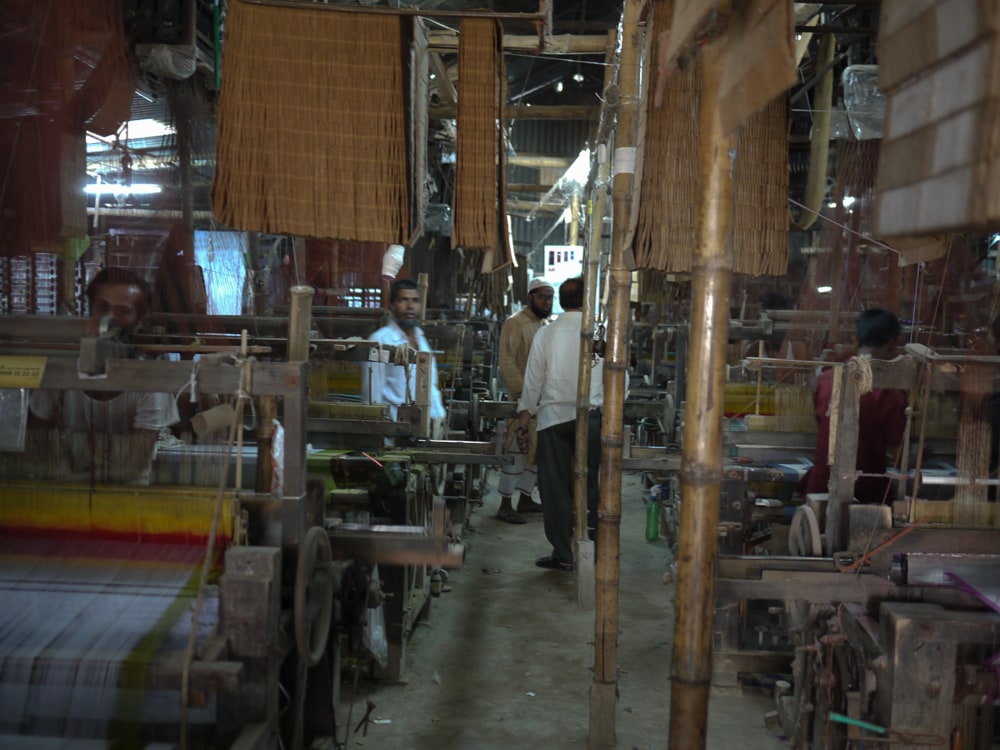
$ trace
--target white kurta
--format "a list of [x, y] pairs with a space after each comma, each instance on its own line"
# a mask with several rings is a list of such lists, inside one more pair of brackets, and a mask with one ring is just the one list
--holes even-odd
[[[397, 408], [403, 404], [413, 404], [416, 381], [416, 364], [404, 366], [391, 363], [370, 362], [362, 373], [362, 399], [367, 403], [389, 404], [391, 419], [397, 419]], [[393, 321], [374, 332], [368, 339], [392, 347], [411, 344], [409, 339], [402, 329]], [[440, 391], [436, 362], [432, 354], [431, 362], [430, 417], [434, 419], [445, 419], [446, 413], [442, 395]], [[422, 330], [418, 327], [413, 331], [418, 351], [428, 352], [432, 351]]]

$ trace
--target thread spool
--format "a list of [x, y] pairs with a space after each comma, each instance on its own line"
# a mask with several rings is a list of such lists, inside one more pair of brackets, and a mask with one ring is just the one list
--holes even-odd
[[235, 419], [235, 411], [231, 404], [225, 403], [198, 413], [191, 420], [191, 427], [198, 436], [202, 436], [214, 433], [224, 429], [228, 429]]

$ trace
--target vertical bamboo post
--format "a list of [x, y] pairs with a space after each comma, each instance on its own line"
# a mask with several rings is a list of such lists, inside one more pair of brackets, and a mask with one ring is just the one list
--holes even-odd
[[591, 272], [591, 259], [596, 257], [597, 252], [594, 248], [594, 231], [591, 225], [588, 236], [589, 240], [584, 249], [584, 267], [588, 270], [584, 275], [584, 300], [581, 325], [575, 424], [576, 422], [573, 473], [574, 527], [574, 556], [575, 562], [577, 603], [582, 609], [594, 606], [594, 544], [588, 536], [587, 524], [588, 450], [592, 344], [594, 327], [597, 281], [596, 275]]
[[702, 47], [704, 56], [699, 157], [701, 179], [697, 244], [693, 262], [691, 334], [681, 476], [682, 486], [672, 675], [669, 746], [675, 750], [692, 750], [705, 747], [709, 696], [712, 673], [711, 649], [714, 614], [715, 571], [721, 478], [724, 375], [732, 259], [729, 241], [732, 219], [732, 156], [734, 136], [723, 132], [720, 120], [720, 83], [726, 40], [725, 34]]
[[[587, 240], [584, 248], [585, 292], [581, 331], [581, 345], [578, 369], [579, 374], [576, 409], [576, 429], [574, 454], [577, 458], [573, 467], [573, 491], [575, 515], [575, 558], [577, 593], [577, 604], [582, 608], [593, 608], [595, 595], [594, 566], [594, 544], [587, 534], [587, 489], [588, 471], [585, 457], [588, 451], [589, 417], [589, 397], [591, 381], [591, 348], [596, 310], [599, 264], [609, 169], [605, 134], [599, 141], [593, 160], [597, 167], [597, 175], [592, 187], [592, 200], [588, 201], [589, 220], [587, 224]], [[613, 60], [616, 35], [610, 34], [606, 63], [605, 88], [613, 81]], [[609, 118], [614, 115], [606, 110], [603, 117]]]
[[613, 226], [608, 278], [608, 323], [604, 379], [604, 399], [601, 440], [601, 479], [598, 511], [596, 585], [594, 676], [590, 694], [590, 719], [588, 749], [610, 748], [615, 745], [615, 712], [617, 685], [617, 644], [619, 624], [619, 603], [621, 491], [623, 412], [627, 359], [627, 333], [632, 275], [625, 262], [626, 247], [632, 198], [642, 38], [639, 22], [643, 4], [642, 0], [627, 0], [623, 10], [621, 47], [618, 75], [620, 100], [617, 118], [612, 182]]

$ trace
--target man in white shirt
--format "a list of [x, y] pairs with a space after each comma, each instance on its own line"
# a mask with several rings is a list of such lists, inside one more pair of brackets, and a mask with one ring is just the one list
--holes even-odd
[[[576, 407], [584, 289], [583, 278], [565, 280], [559, 288], [559, 299], [564, 311], [554, 322], [541, 328], [534, 337], [525, 372], [524, 383], [518, 405], [517, 439], [522, 446], [527, 446], [529, 418], [537, 413], [537, 448], [538, 484], [542, 505], [545, 535], [552, 546], [552, 553], [535, 561], [539, 567], [560, 570], [573, 570], [574, 511], [572, 463], [575, 449], [576, 429]], [[600, 462], [601, 410], [603, 403], [603, 361], [595, 356], [592, 360], [590, 391], [590, 416], [588, 428], [587, 487], [588, 529], [595, 530], [598, 498], [598, 475]]]
[[[390, 347], [406, 345], [417, 351], [428, 352], [432, 351], [419, 324], [421, 305], [419, 287], [413, 280], [401, 279], [391, 284], [389, 308], [392, 315], [391, 322], [375, 331], [368, 339]], [[398, 365], [391, 362], [370, 362], [362, 373], [362, 399], [368, 403], [380, 403], [389, 405], [391, 419], [396, 420], [399, 405], [413, 404], [416, 384], [416, 364]], [[430, 373], [430, 419], [442, 420], [447, 416], [438, 383], [438, 373], [435, 360], [432, 354]]]
[[[159, 433], [180, 420], [174, 396], [168, 393], [55, 391], [37, 390], [31, 394], [30, 408], [35, 422], [58, 428], [63, 445], [58, 478], [76, 481], [149, 484]], [[86, 292], [91, 307], [91, 323], [95, 334], [100, 318], [111, 316], [126, 337], [141, 325], [151, 306], [151, 290], [145, 279], [129, 270], [120, 268], [106, 268], [99, 272], [90, 283]]]

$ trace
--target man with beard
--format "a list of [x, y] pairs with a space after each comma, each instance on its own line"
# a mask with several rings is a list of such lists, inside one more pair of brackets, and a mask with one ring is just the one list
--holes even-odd
[[[62, 455], [52, 457], [59, 463], [57, 479], [103, 483], [150, 484], [157, 445], [169, 444], [172, 437], [168, 428], [180, 420], [173, 393], [53, 390], [41, 389], [32, 392], [30, 404], [33, 425], [59, 429], [64, 446]], [[86, 294], [92, 313], [86, 329], [87, 335], [96, 335], [103, 318], [113, 318], [125, 342], [142, 325], [152, 305], [152, 290], [144, 278], [128, 269], [109, 267], [98, 272], [87, 287]]]
[[[528, 283], [528, 305], [507, 319], [501, 329], [499, 348], [499, 373], [512, 401], [518, 402], [523, 386], [525, 369], [534, 336], [552, 313], [554, 287], [542, 277], [536, 277]], [[529, 454], [519, 450], [513, 451], [514, 463], [503, 465], [498, 488], [501, 501], [496, 517], [502, 521], [513, 524], [524, 524], [525, 520], [520, 513], [541, 512], [541, 505], [534, 502], [531, 496], [537, 482], [537, 471], [533, 461], [529, 462]], [[515, 489], [521, 491], [516, 511], [512, 504], [512, 495]]]
[[[428, 352], [432, 351], [419, 324], [421, 305], [419, 286], [411, 279], [400, 279], [391, 284], [389, 307], [392, 318], [391, 322], [377, 330], [368, 338], [391, 348], [406, 345], [417, 351]], [[380, 403], [389, 405], [391, 419], [397, 419], [398, 406], [414, 402], [416, 382], [416, 364], [401, 365], [379, 362], [369, 364], [367, 372], [363, 372], [362, 393], [363, 400], [369, 403]], [[442, 420], [447, 416], [438, 383], [438, 373], [435, 359], [432, 354], [430, 373], [430, 420]]]

